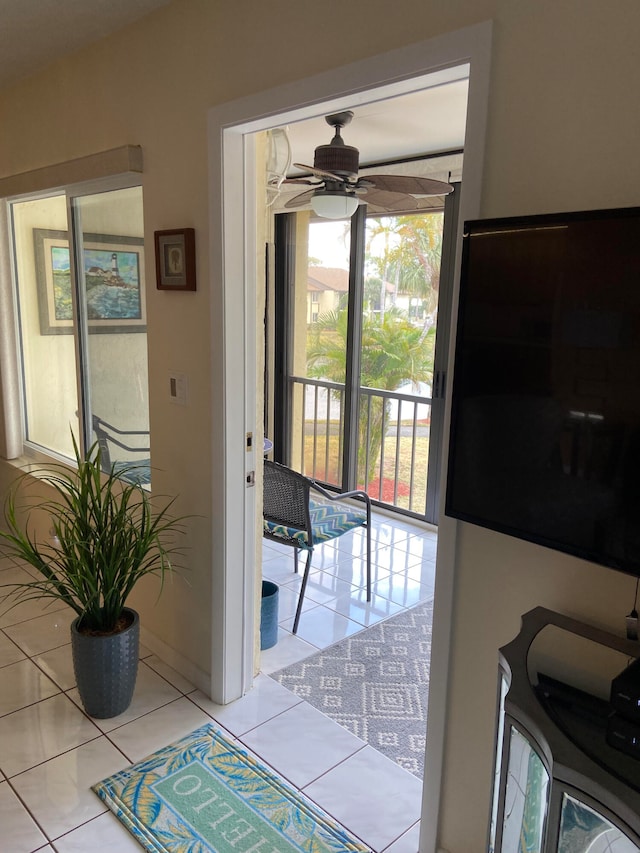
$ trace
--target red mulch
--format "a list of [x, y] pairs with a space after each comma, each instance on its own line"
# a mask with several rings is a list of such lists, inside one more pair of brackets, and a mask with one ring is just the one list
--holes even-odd
[[[380, 479], [376, 478], [369, 483], [367, 491], [370, 497], [388, 503], [393, 503], [394, 499], [394, 479], [385, 477], [383, 481], [382, 490], [382, 495], [380, 495]], [[398, 481], [397, 488], [397, 496], [407, 496], [410, 494], [409, 485]]]

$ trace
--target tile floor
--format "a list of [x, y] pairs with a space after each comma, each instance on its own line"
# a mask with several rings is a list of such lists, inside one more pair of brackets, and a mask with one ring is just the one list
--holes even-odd
[[[292, 551], [265, 543], [263, 574], [279, 585], [280, 622], [278, 644], [262, 653], [262, 671], [248, 695], [226, 706], [217, 705], [146, 649], [141, 649], [141, 664], [132, 706], [119, 717], [102, 722], [84, 715], [74, 683], [69, 642], [70, 611], [65, 606], [45, 609], [40, 602], [28, 602], [0, 616], [0, 853], [32, 853], [36, 851], [64, 853], [138, 853], [142, 849], [90, 789], [92, 784], [212, 720], [337, 819], [378, 853], [413, 853], [417, 852], [422, 783], [267, 676], [272, 672], [433, 595], [436, 535], [427, 530], [377, 514], [374, 522], [373, 601], [367, 605], [364, 587], [363, 538], [355, 532], [316, 551], [297, 637], [290, 632], [299, 579], [293, 573]], [[0, 583], [24, 577], [26, 570], [0, 563]]]

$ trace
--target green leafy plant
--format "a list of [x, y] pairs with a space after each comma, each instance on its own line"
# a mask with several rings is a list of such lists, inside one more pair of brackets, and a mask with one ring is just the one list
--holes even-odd
[[[110, 634], [121, 630], [126, 600], [138, 581], [145, 575], [158, 575], [164, 583], [165, 573], [173, 568], [169, 557], [178, 550], [173, 534], [182, 532], [181, 519], [169, 515], [173, 500], [156, 510], [149, 494], [137, 484], [126, 481], [127, 470], [135, 471], [135, 464], [103, 473], [101, 450], [97, 442], [82, 456], [74, 439], [77, 471], [71, 471], [64, 465], [52, 465], [37, 473], [37, 480], [53, 488], [57, 494], [53, 498], [24, 506], [18, 504], [18, 496], [29, 473], [20, 477], [6, 499], [4, 508], [5, 530], [0, 529], [0, 554], [35, 568], [39, 576], [35, 580], [1, 585], [11, 589], [1, 598], [12, 607], [24, 601], [49, 598], [65, 602], [80, 618], [78, 629], [88, 633]], [[51, 519], [50, 541], [43, 543], [29, 530], [30, 513], [36, 509], [49, 515]], [[27, 516], [24, 525], [19, 520], [25, 511]]]
[[[383, 317], [363, 315], [361, 348], [360, 383], [363, 387], [393, 391], [409, 380], [417, 388], [420, 382], [432, 383], [435, 327], [427, 332], [413, 325], [400, 309], [393, 307], [387, 310]], [[307, 347], [307, 372], [310, 377], [343, 383], [345, 375], [348, 327], [347, 310], [323, 313], [311, 327]], [[359, 404], [358, 439], [358, 482], [368, 484], [375, 478], [377, 465], [389, 420], [390, 404], [379, 397], [368, 398], [362, 395]]]

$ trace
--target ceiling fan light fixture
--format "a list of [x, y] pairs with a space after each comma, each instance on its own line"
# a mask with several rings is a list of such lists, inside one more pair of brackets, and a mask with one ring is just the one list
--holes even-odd
[[340, 130], [352, 120], [353, 112], [348, 110], [325, 117], [326, 122], [335, 129], [335, 134], [329, 145], [320, 145], [315, 148], [314, 165], [310, 166], [295, 162], [294, 166], [310, 176], [285, 178], [283, 183], [305, 184], [313, 187], [285, 201], [284, 207], [288, 209], [305, 207], [310, 204], [314, 212], [320, 217], [330, 219], [346, 219], [353, 215], [360, 201], [371, 206], [373, 212], [386, 211], [394, 213], [413, 210], [424, 209], [425, 204], [417, 199], [447, 195], [455, 188], [446, 182], [417, 175], [368, 174], [359, 178], [359, 152], [357, 148], [345, 144]]
[[359, 204], [358, 198], [353, 195], [340, 192], [324, 192], [315, 193], [311, 199], [311, 206], [314, 212], [322, 218], [337, 219], [351, 218]]

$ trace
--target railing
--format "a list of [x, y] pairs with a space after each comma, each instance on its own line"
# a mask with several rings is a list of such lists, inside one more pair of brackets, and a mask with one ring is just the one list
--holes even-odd
[[[374, 501], [423, 516], [425, 512], [431, 405], [431, 396], [360, 387], [358, 441], [358, 488], [364, 488]], [[292, 376], [293, 406], [292, 429], [292, 466], [305, 474], [330, 485], [342, 486], [342, 460], [344, 441], [344, 384]]]

